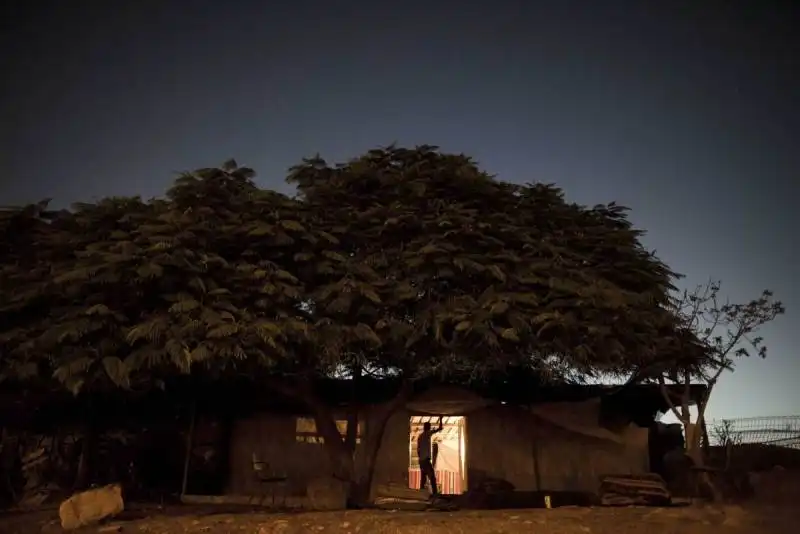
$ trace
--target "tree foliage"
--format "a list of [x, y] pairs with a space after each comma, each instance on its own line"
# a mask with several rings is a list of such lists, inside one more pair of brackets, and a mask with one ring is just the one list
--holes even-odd
[[365, 324], [384, 342], [377, 366], [391, 365], [415, 372], [450, 372], [456, 369], [488, 370], [512, 364], [547, 368], [557, 363], [585, 374], [627, 372], [633, 364], [647, 362], [674, 341], [673, 316], [664, 310], [675, 275], [639, 243], [640, 232], [631, 227], [624, 207], [613, 205], [587, 208], [565, 201], [562, 191], [555, 186], [540, 184], [519, 185], [500, 182], [480, 170], [468, 156], [443, 154], [425, 145], [413, 150], [393, 147], [375, 150], [346, 164], [332, 166], [316, 157], [291, 170], [289, 181], [297, 186], [302, 198], [340, 243], [339, 260], [331, 263], [328, 277], [312, 281], [316, 310], [334, 324]]
[[[232, 162], [182, 175], [161, 199], [111, 198], [58, 213], [48, 212], [46, 203], [0, 214], [3, 236], [1, 286], [0, 376], [61, 384], [74, 392], [112, 387], [153, 387], [178, 374], [198, 374], [212, 378], [245, 374], [304, 400], [312, 409], [332, 455], [344, 459], [342, 470], [352, 473], [353, 436], [340, 440], [334, 417], [315, 396], [313, 379], [344, 369], [356, 379], [368, 372], [396, 373], [406, 382], [426, 376], [475, 376], [515, 367], [562, 377], [564, 369], [585, 377], [599, 373], [625, 374], [677, 351], [687, 331], [668, 307], [675, 274], [640, 244], [641, 233], [628, 222], [625, 208], [614, 204], [585, 207], [566, 201], [563, 192], [553, 185], [504, 183], [487, 175], [469, 157], [442, 153], [430, 145], [411, 149], [392, 147], [373, 150], [344, 164], [330, 165], [317, 156], [291, 169], [288, 179], [300, 192], [295, 199], [256, 186], [253, 171]], [[374, 453], [383, 430], [379, 424], [370, 442]]]
[[[43, 267], [47, 272], [26, 273], [9, 265], [3, 287], [9, 287], [6, 310], [9, 318], [22, 312], [31, 320], [16, 320], [20, 327], [3, 333], [5, 370], [19, 374], [24, 368], [9, 362], [27, 362], [33, 354], [44, 355], [53, 377], [76, 393], [89, 381], [127, 387], [134, 383], [153, 385], [172, 373], [188, 373], [195, 366], [215, 373], [287, 366], [293, 337], [305, 337], [309, 326], [294, 311], [303, 294], [290, 264], [297, 250], [296, 242], [313, 239], [299, 222], [292, 220], [295, 204], [285, 197], [257, 189], [250, 180], [251, 171], [234, 167], [232, 163], [221, 169], [205, 169], [179, 178], [165, 200], [108, 199], [95, 204], [76, 205], [73, 211], [40, 231], [45, 235], [35, 244], [58, 259]], [[34, 253], [37, 262], [42, 253]]]

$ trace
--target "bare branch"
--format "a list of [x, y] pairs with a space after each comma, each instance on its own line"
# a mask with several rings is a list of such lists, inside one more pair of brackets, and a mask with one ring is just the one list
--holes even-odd
[[658, 377], [659, 389], [669, 408], [676, 417], [683, 423], [684, 419], [678, 410], [670, 396], [669, 389], [666, 384], [663, 376]]
[[[671, 410], [685, 425], [690, 423], [688, 407], [691, 403], [691, 378], [700, 379], [706, 386], [706, 390], [696, 403], [698, 411], [697, 424], [703, 425], [710, 395], [723, 372], [734, 370], [736, 358], [749, 356], [749, 349], [753, 349], [763, 358], [767, 352], [762, 339], [756, 333], [761, 327], [783, 313], [785, 309], [779, 301], [775, 301], [771, 292], [766, 289], [759, 298], [745, 304], [719, 303], [720, 282], [710, 281], [704, 286], [699, 286], [692, 292], [684, 291], [681, 297], [674, 300], [674, 312], [685, 328], [693, 333], [703, 350], [697, 358], [675, 362], [670, 366], [662, 366], [658, 380], [661, 391]], [[666, 378], [676, 381], [678, 376], [682, 377], [683, 386], [680, 401], [675, 402], [666, 386]]]

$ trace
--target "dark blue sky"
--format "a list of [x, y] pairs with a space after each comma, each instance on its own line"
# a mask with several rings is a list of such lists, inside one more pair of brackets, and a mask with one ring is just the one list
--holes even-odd
[[800, 21], [794, 2], [648, 1], [355, 2], [209, 0], [11, 1], [2, 6], [2, 135], [0, 205], [54, 198], [58, 205], [110, 195], [160, 196], [178, 171], [216, 164], [231, 156], [259, 171], [261, 185], [289, 191], [283, 180], [287, 167], [316, 152], [337, 161], [387, 143], [430, 144], [475, 156], [484, 168], [506, 181], [554, 181], [564, 188], [569, 199], [590, 204], [614, 200], [632, 207], [634, 222], [648, 231], [646, 243], [693, 285], [717, 276], [733, 300], [745, 299], [770, 286], [786, 304], [790, 312], [764, 332], [771, 350], [768, 361], [748, 361], [722, 380], [711, 406], [711, 417], [799, 414], [800, 284], [796, 283], [800, 220], [794, 209], [800, 188], [800, 133], [799, 46], [789, 33]]

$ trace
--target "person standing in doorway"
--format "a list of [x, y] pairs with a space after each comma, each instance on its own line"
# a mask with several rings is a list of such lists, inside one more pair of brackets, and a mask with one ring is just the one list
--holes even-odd
[[418, 438], [417, 449], [421, 474], [420, 489], [425, 489], [426, 482], [430, 481], [431, 489], [433, 496], [438, 495], [438, 489], [435, 471], [432, 462], [432, 445], [431, 441], [434, 434], [440, 432], [443, 428], [443, 420], [440, 415], [438, 429], [432, 429], [430, 422], [423, 423], [423, 430]]

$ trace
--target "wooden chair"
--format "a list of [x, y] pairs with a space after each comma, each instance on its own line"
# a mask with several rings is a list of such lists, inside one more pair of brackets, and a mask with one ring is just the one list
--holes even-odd
[[272, 469], [269, 463], [261, 460], [255, 452], [252, 455], [252, 467], [255, 478], [262, 490], [260, 497], [262, 505], [277, 506], [285, 506], [288, 477], [284, 474], [279, 473]]

